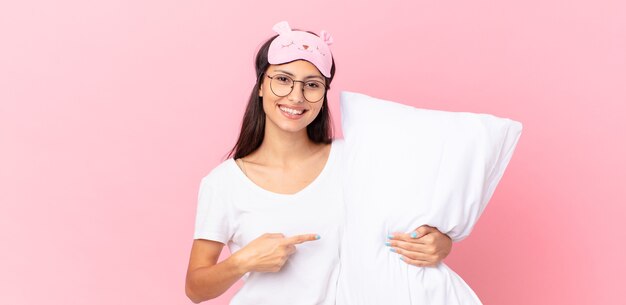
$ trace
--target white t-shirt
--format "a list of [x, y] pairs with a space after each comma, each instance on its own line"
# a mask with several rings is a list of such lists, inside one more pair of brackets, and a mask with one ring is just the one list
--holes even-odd
[[230, 305], [265, 304], [279, 305], [310, 304], [335, 304], [336, 289], [339, 270], [339, 243], [341, 239], [341, 224], [343, 216], [343, 198], [340, 173], [340, 156], [343, 140], [334, 140], [325, 166], [316, 179], [296, 194], [278, 194], [264, 189], [252, 182], [241, 170], [232, 158], [221, 163], [202, 179], [199, 192], [194, 239], [207, 239], [227, 244], [232, 254], [265, 233], [281, 233], [287, 236], [303, 234], [318, 234], [322, 237], [318, 240], [296, 245], [297, 250], [278, 273], [251, 272], [244, 276], [244, 284], [231, 301]]

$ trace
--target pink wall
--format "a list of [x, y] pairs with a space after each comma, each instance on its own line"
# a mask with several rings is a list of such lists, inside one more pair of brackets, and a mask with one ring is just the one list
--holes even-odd
[[[250, 1], [244, 4], [239, 1], [22, 1], [0, 2], [0, 258], [0, 304], [190, 304], [184, 294], [184, 275], [191, 243], [199, 180], [224, 157], [236, 138], [243, 108], [253, 81], [252, 56], [260, 42], [271, 35], [271, 25], [285, 18], [295, 27], [315, 30], [326, 29], [334, 35], [338, 73], [330, 95], [337, 127], [339, 91], [352, 90], [428, 108], [492, 113], [522, 121], [525, 129], [512, 162], [491, 203], [471, 237], [456, 245], [447, 262], [471, 285], [486, 304], [615, 304], [624, 302], [626, 275], [624, 232], [618, 224], [626, 213], [626, 136], [626, 2], [621, 0], [441, 1]], [[227, 304], [227, 296], [211, 304]]]

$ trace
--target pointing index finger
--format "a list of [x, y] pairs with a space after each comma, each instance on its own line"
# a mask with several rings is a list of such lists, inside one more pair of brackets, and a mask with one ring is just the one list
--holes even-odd
[[286, 242], [289, 244], [303, 244], [301, 243], [317, 240], [321, 237], [317, 234], [304, 234], [302, 235], [297, 235], [286, 238]]

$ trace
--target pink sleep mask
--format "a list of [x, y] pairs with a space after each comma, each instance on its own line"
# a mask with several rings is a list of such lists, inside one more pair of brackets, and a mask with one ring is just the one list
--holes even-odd
[[268, 53], [268, 62], [271, 64], [281, 64], [300, 59], [305, 60], [315, 65], [320, 72], [327, 78], [331, 78], [332, 56], [329, 46], [333, 41], [331, 35], [325, 31], [320, 31], [320, 37], [310, 33], [302, 31], [292, 31], [289, 25], [285, 20], [274, 25], [273, 30], [279, 34], [270, 45]]

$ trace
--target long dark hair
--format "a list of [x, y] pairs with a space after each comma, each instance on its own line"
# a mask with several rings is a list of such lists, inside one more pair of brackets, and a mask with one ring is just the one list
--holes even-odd
[[[263, 109], [262, 100], [258, 93], [264, 78], [263, 76], [269, 66], [268, 57], [268, 52], [270, 44], [278, 35], [272, 37], [262, 45], [257, 53], [255, 61], [255, 67], [257, 80], [251, 92], [249, 100], [244, 115], [238, 140], [228, 155], [229, 159], [234, 153], [234, 159], [242, 158], [253, 152], [263, 143], [266, 119], [266, 115]], [[333, 137], [332, 123], [327, 98], [327, 92], [326, 92], [320, 112], [317, 116], [306, 128], [309, 139], [315, 143], [320, 143], [331, 144]], [[326, 77], [327, 90], [331, 88], [330, 85], [335, 73], [335, 63], [333, 58], [330, 78]]]

